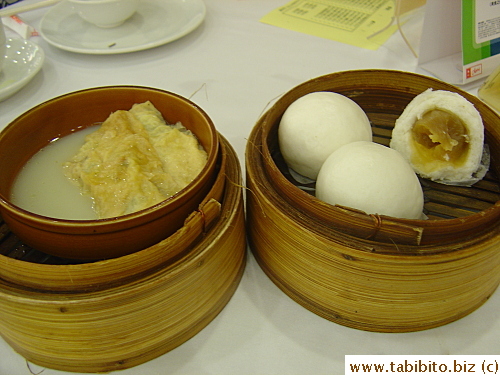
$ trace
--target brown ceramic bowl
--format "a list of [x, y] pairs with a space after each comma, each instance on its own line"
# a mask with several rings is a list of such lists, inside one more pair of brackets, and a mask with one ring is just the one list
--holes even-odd
[[[28, 245], [49, 254], [74, 259], [106, 259], [120, 256], [140, 250], [159, 242], [180, 228], [189, 214], [196, 210], [209, 191], [216, 175], [216, 162], [219, 148], [218, 135], [213, 123], [204, 111], [190, 101], [176, 94], [153, 88], [130, 86], [113, 86], [93, 88], [66, 94], [43, 103], [31, 109], [11, 122], [0, 134], [0, 213], [12, 232]], [[206, 166], [192, 183], [175, 195], [158, 204], [138, 212], [114, 218], [95, 220], [66, 220], [42, 216], [19, 208], [9, 201], [12, 186], [19, 171], [31, 157], [55, 138], [67, 135], [76, 129], [84, 128], [105, 120], [111, 112], [121, 109], [129, 110], [134, 103], [140, 103], [150, 100], [169, 123], [180, 122], [195, 134], [209, 156]]]

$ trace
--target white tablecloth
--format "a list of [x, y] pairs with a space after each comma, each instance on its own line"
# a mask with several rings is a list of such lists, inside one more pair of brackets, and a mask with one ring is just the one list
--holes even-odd
[[[235, 148], [244, 170], [244, 155], [247, 138], [256, 121], [275, 98], [299, 84], [314, 77], [342, 70], [380, 68], [426, 73], [417, 68], [417, 61], [397, 32], [376, 52], [329, 40], [283, 29], [258, 22], [262, 16], [284, 4], [286, 0], [206, 0], [207, 15], [203, 24], [193, 32], [179, 40], [150, 50], [118, 55], [86, 55], [63, 51], [49, 45], [40, 37], [31, 38], [46, 52], [46, 60], [42, 70], [25, 88], [0, 104], [0, 129], [22, 113], [41, 102], [71, 91], [102, 85], [139, 85], [161, 88], [191, 98], [211, 116], [217, 128]], [[344, 370], [344, 355], [352, 354], [500, 354], [500, 295], [498, 291], [480, 308], [462, 319], [442, 327], [415, 333], [387, 334], [360, 331], [335, 324], [316, 315], [297, 304], [278, 289], [260, 269], [250, 253], [248, 263], [239, 288], [221, 314], [196, 336], [171, 352], [140, 366], [119, 372], [124, 375], [187, 374], [317, 374], [342, 374]], [[27, 375], [31, 373], [25, 360], [0, 339], [0, 375]], [[25, 20], [36, 27], [47, 9], [40, 9], [22, 14]], [[63, 374], [46, 368], [42, 375]], [[37, 373], [43, 369], [32, 364], [31, 371]]]

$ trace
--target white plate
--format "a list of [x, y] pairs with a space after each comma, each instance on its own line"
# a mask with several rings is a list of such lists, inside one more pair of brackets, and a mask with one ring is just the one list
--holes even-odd
[[61, 49], [77, 53], [96, 54], [115, 54], [133, 52], [156, 47], [181, 38], [195, 29], [202, 23], [206, 14], [206, 8], [203, 0], [141, 0], [139, 10], [129, 19], [119, 26], [114, 28], [100, 28], [81, 19], [68, 2], [64, 1], [51, 8], [43, 17], [40, 26], [40, 35], [49, 43]]
[[8, 38], [6, 47], [5, 58], [3, 68], [0, 72], [0, 101], [4, 100], [18, 91], [28, 83], [39, 71], [42, 67], [45, 55], [42, 49], [34, 43], [26, 40]]

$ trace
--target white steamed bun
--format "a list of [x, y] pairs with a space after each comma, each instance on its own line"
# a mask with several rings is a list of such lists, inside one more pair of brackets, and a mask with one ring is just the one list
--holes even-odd
[[278, 133], [281, 152], [288, 166], [297, 173], [315, 180], [322, 164], [330, 154], [340, 147], [351, 142], [363, 140], [372, 141], [372, 132], [369, 120], [365, 113], [359, 105], [347, 97], [337, 93], [321, 91], [310, 93], [298, 99], [287, 108], [280, 121]]
[[320, 170], [316, 184], [316, 198], [331, 204], [345, 206], [361, 210], [369, 214], [377, 214], [409, 219], [422, 219], [424, 199], [421, 186], [415, 173], [407, 161], [396, 151], [388, 147], [376, 143], [364, 141], [357, 141], [343, 146], [329, 156]]
[[489, 167], [482, 165], [484, 134], [484, 128], [481, 116], [474, 106], [460, 94], [448, 91], [428, 89], [414, 98], [407, 106], [396, 122], [392, 134], [390, 147], [400, 152], [410, 163], [416, 172], [423, 177], [442, 183], [453, 184], [471, 184], [482, 178]]

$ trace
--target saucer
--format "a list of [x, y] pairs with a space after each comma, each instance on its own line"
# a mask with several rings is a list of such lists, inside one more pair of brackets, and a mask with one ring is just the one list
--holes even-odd
[[5, 57], [3, 68], [0, 72], [0, 101], [4, 100], [18, 91], [28, 83], [41, 69], [45, 56], [44, 51], [36, 44], [27, 40], [7, 38]]
[[50, 44], [61, 49], [77, 53], [94, 54], [116, 54], [132, 52], [153, 48], [179, 39], [197, 28], [205, 18], [206, 8], [203, 0], [141, 0], [139, 8], [135, 14], [121, 25], [114, 28], [100, 28], [83, 20], [67, 1], [63, 1], [50, 9], [43, 17], [39, 29], [40, 35]]

